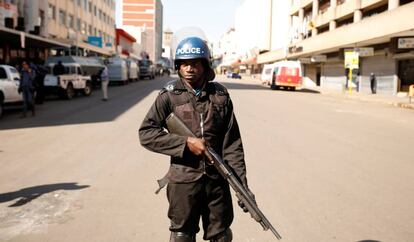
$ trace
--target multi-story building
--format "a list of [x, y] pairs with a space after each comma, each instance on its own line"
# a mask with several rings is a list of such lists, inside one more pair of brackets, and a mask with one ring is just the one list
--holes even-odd
[[227, 32], [223, 34], [216, 45], [214, 46], [213, 51], [214, 56], [212, 56], [216, 59], [220, 59], [220, 63], [217, 71], [221, 73], [224, 73], [231, 69], [232, 64], [237, 62], [239, 56], [237, 52], [237, 44], [238, 42], [236, 36], [235, 28], [229, 28]]
[[60, 49], [73, 54], [88, 55], [103, 55], [108, 56], [115, 53], [115, 0], [38, 0], [34, 1], [22, 0], [0, 0], [0, 43], [1, 45], [0, 62], [7, 63], [14, 63], [19, 61], [24, 58], [40, 61], [45, 59], [53, 49]]
[[[115, 0], [47, 0], [47, 29], [48, 37], [71, 45], [87, 52], [95, 52], [99, 54], [110, 55], [115, 53]], [[31, 1], [33, 5], [35, 1]], [[35, 7], [33, 11], [37, 11]]]
[[163, 49], [162, 57], [172, 60], [173, 57], [172, 52], [172, 43], [173, 33], [171, 29], [167, 28], [163, 33], [162, 49]]
[[333, 89], [342, 89], [346, 85], [349, 72], [345, 67], [344, 51], [349, 51], [360, 54], [355, 64], [353, 72], [357, 76], [356, 85], [360, 91], [366, 92], [370, 91], [369, 76], [373, 72], [377, 78], [379, 93], [392, 94], [407, 90], [409, 85], [414, 84], [414, 23], [411, 19], [414, 12], [414, 0], [291, 0], [289, 13], [290, 39], [286, 51], [279, 49], [263, 54], [259, 58], [259, 62], [264, 63], [285, 59], [297, 59], [302, 61], [305, 78], [311, 80], [317, 85]]
[[[0, 0], [0, 63], [13, 65], [17, 64], [23, 59], [29, 59], [37, 63], [41, 63], [48, 56], [50, 48], [69, 48], [70, 46], [51, 39], [46, 38], [47, 34], [47, 29], [43, 27], [47, 25], [46, 11], [47, 9], [47, 0], [41, 0], [32, 2], [19, 0]], [[33, 7], [36, 7], [36, 17], [32, 9]]]
[[257, 1], [253, 0], [245, 0], [242, 4], [236, 11], [235, 18], [235, 32], [238, 48], [237, 52], [240, 57], [232, 66], [242, 73], [254, 73], [259, 71], [257, 65], [256, 58], [259, 53], [263, 51], [269, 51], [271, 48], [270, 30], [271, 26], [271, 18], [272, 0]]
[[160, 0], [123, 0], [122, 7], [122, 27], [126, 30], [131, 33], [129, 26], [139, 27], [140, 31], [145, 33], [145, 43], [141, 44], [146, 47], [143, 50], [147, 52], [151, 60], [157, 61], [161, 59], [162, 54], [162, 50], [163, 24], [162, 26], [163, 18], [163, 6]]

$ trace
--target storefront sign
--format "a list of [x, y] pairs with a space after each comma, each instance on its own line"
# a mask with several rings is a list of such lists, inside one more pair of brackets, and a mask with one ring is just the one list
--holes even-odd
[[311, 59], [312, 62], [326, 62], [327, 60], [327, 56], [325, 55], [314, 55], [316, 56], [312, 56]]
[[298, 59], [301, 63], [306, 64], [310, 64], [311, 62], [311, 58], [300, 58]]
[[25, 46], [25, 32], [20, 32], [20, 38], [21, 48], [23, 48], [24, 50]]
[[355, 48], [354, 51], [357, 51], [359, 53], [359, 57], [363, 57], [374, 56], [374, 48], [372, 47], [366, 47], [362, 48]]
[[88, 43], [95, 46], [102, 48], [102, 37], [94, 36], [88, 36]]
[[398, 49], [410, 49], [414, 48], [414, 38], [399, 38], [398, 41]]
[[345, 68], [352, 69], [358, 69], [359, 67], [359, 53], [355, 51], [349, 51], [345, 50], [344, 55], [345, 53]]
[[303, 47], [301, 46], [293, 46], [289, 47], [289, 50], [288, 50], [290, 54], [297, 53], [299, 53], [303, 51]]

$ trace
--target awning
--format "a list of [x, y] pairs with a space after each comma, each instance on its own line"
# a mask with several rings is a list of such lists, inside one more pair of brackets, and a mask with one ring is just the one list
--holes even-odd
[[282, 49], [279, 49], [263, 53], [258, 56], [257, 61], [258, 64], [271, 63], [281, 60], [286, 59], [286, 52], [284, 48], [280, 48]]
[[242, 61], [241, 64], [248, 65], [252, 65], [257, 64], [257, 59], [256, 57], [252, 57], [252, 58]]
[[104, 48], [102, 48], [86, 43], [82, 41], [78, 41], [78, 43], [77, 44], [75, 40], [67, 39], [59, 39], [59, 41], [60, 41], [69, 45], [69, 46], [76, 47], [76, 45], [80, 48], [103, 55], [108, 56], [110, 56], [114, 54], [114, 51], [109, 50]]
[[19, 31], [1, 26], [0, 27], [0, 45], [3, 46], [8, 45], [12, 48], [22, 48], [22, 44], [21, 39], [24, 38], [24, 47], [27, 48], [54, 48], [52, 47], [69, 48], [70, 45], [54, 40], [35, 35], [31, 34], [21, 31]]
[[241, 64], [241, 60], [239, 59], [238, 58], [235, 62], [231, 63], [230, 67], [231, 66], [232, 67], [236, 67], [240, 65]]

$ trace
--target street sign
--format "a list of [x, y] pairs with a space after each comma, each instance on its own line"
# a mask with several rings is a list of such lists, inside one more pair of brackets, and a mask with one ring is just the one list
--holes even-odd
[[398, 41], [398, 48], [401, 49], [409, 49], [414, 48], [414, 38], [399, 38]]
[[358, 69], [359, 67], [359, 53], [355, 51], [351, 50], [351, 51], [346, 50], [344, 51], [345, 57], [345, 68], [354, 69]]

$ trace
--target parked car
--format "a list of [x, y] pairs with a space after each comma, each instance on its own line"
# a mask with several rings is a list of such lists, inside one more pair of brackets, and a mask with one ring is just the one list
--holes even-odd
[[0, 65], [0, 118], [3, 114], [3, 110], [4, 104], [21, 102], [23, 100], [22, 95], [22, 94], [18, 92], [19, 85], [20, 79], [20, 75], [19, 73], [14, 67], [6, 65]]
[[[44, 89], [47, 94], [57, 94], [67, 99], [72, 99], [78, 92], [82, 92], [86, 97], [92, 94], [93, 81], [92, 77], [96, 78], [96, 80], [100, 80], [99, 75], [100, 71], [103, 69], [103, 65], [95, 59], [93, 58], [70, 56], [62, 56], [60, 57], [51, 57], [47, 59], [45, 65], [49, 70], [49, 74], [46, 75], [44, 81]], [[56, 76], [53, 72], [53, 68], [59, 61], [61, 61], [64, 67], [64, 74]]]
[[241, 79], [241, 75], [237, 73], [233, 72], [228, 72], [227, 74], [227, 78], [237, 79]]
[[155, 77], [155, 67], [152, 61], [147, 59], [145, 59], [139, 61], [139, 75], [140, 79], [147, 77], [150, 79], [154, 79]]

